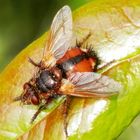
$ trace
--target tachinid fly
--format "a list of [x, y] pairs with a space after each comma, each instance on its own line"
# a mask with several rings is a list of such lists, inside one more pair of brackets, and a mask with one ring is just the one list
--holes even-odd
[[[108, 77], [97, 73], [95, 73], [96, 65], [98, 60], [94, 53], [91, 49], [84, 50], [84, 51], [80, 48], [81, 46], [77, 44], [73, 48], [70, 44], [73, 35], [72, 24], [72, 19], [71, 10], [69, 6], [65, 6], [61, 9], [60, 9], [54, 18], [51, 26], [49, 34], [49, 38], [45, 46], [43, 57], [39, 64], [35, 63], [32, 59], [29, 59], [30, 63], [39, 68], [37, 72], [36, 71], [36, 76], [32, 77], [29, 81], [24, 84], [23, 89], [24, 90], [22, 94], [14, 99], [16, 101], [20, 100], [22, 103], [27, 104], [39, 105], [38, 111], [37, 111], [30, 122], [33, 122], [42, 109], [43, 109], [55, 98], [59, 96], [66, 95], [64, 114], [66, 117], [67, 111], [67, 107], [70, 100], [69, 96], [86, 97], [96, 97], [94, 96], [102, 97], [106, 97], [119, 92], [121, 87], [119, 83]], [[67, 125], [65, 117], [64, 119], [64, 128], [67, 136]]]

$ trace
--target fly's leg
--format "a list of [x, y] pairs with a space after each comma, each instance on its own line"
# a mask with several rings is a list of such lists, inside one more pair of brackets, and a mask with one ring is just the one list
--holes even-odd
[[103, 69], [108, 67], [114, 64], [115, 64], [115, 60], [113, 60], [105, 64], [99, 68], [97, 68], [98, 71], [102, 71]]
[[32, 124], [37, 117], [40, 113], [42, 111], [46, 109], [48, 105], [49, 104], [50, 104], [53, 98], [52, 97], [48, 97], [48, 99], [46, 99], [46, 103], [45, 103], [39, 107], [35, 114], [33, 116], [30, 123]]
[[83, 41], [77, 41], [77, 38], [76, 41], [76, 47], [81, 48], [81, 47], [90, 37], [92, 35], [90, 31], [82, 40]]
[[67, 137], [68, 137], [67, 126], [68, 125], [67, 118], [69, 106], [70, 106], [71, 98], [70, 96], [67, 96], [65, 101], [64, 104], [63, 110], [64, 124], [64, 129], [66, 136]]
[[36, 67], [41, 67], [40, 63], [37, 63], [33, 61], [30, 57], [28, 57], [28, 61], [33, 65]]
[[32, 124], [37, 117], [40, 113], [42, 110], [46, 109], [46, 104], [45, 104], [41, 106], [40, 106], [36, 112], [33, 116], [30, 123]]

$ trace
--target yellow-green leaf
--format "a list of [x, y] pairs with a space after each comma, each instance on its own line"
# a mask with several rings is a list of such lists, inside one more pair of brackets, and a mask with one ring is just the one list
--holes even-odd
[[[124, 1], [118, 0], [114, 1], [106, 0], [101, 0], [97, 1], [94, 1], [78, 9], [73, 13], [74, 27], [74, 31], [77, 36], [77, 40], [79, 41], [91, 31], [92, 35], [88, 41], [84, 43], [83, 47], [86, 45], [92, 46], [101, 60], [101, 64], [105, 64], [111, 61], [115, 62], [110, 66], [103, 70], [102, 73], [109, 76], [122, 83], [123, 87], [123, 91], [118, 96], [105, 99], [95, 99], [73, 98], [69, 111], [69, 114], [67, 119], [68, 123], [68, 132], [70, 140], [75, 140], [79, 139], [84, 140], [105, 140], [103, 139], [111, 140], [117, 137], [129, 124], [140, 111], [140, 93], [139, 95], [140, 87], [140, 46], [140, 2], [135, 0]], [[28, 63], [27, 59], [30, 55], [37, 63], [42, 57], [43, 48], [47, 37], [47, 33], [31, 44], [16, 57], [7, 67], [0, 76], [0, 111], [1, 115], [0, 124], [0, 138], [3, 140], [10, 140], [15, 139], [24, 140], [22, 139], [31, 140], [45, 140], [66, 139], [63, 124], [63, 116], [62, 112], [63, 108], [62, 103], [64, 98], [56, 100], [44, 111], [40, 115], [33, 125], [29, 123], [32, 116], [36, 110], [36, 107], [32, 106], [21, 106], [20, 103], [13, 103], [12, 99], [22, 93], [22, 85], [32, 77], [36, 70], [32, 65]], [[53, 109], [59, 106], [56, 110]]]

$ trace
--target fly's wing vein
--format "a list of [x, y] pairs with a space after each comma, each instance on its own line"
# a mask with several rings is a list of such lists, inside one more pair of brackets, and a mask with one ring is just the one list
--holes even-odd
[[48, 40], [46, 46], [45, 44], [45, 48], [43, 58], [44, 63], [49, 64], [47, 65], [52, 65], [53, 62], [56, 61], [62, 57], [70, 47], [70, 43], [72, 38], [72, 18], [71, 9], [67, 6], [65, 6], [61, 9], [60, 9], [54, 18], [52, 23], [50, 31]]
[[[117, 94], [121, 91], [122, 87], [122, 85], [118, 82], [112, 79], [107, 76], [106, 76], [92, 72], [85, 72], [79, 73], [81, 72], [77, 72], [72, 74], [69, 76], [69, 82], [65, 82], [65, 83], [66, 84], [62, 84], [63, 88], [63, 93], [65, 94], [69, 94], [73, 96], [86, 97], [95, 97], [93, 96], [104, 97], [110, 96], [116, 94]], [[64, 85], [65, 85], [66, 88], [64, 88]]]

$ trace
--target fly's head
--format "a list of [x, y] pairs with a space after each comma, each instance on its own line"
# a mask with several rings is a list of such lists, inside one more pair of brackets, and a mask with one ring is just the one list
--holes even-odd
[[24, 84], [23, 87], [23, 93], [19, 96], [14, 99], [14, 101], [21, 101], [21, 103], [25, 104], [29, 104], [27, 105], [31, 104], [35, 105], [39, 105], [40, 101], [39, 103], [39, 97], [36, 90], [34, 86], [30, 84], [32, 83], [28, 82]]

